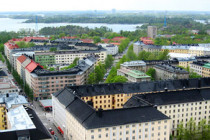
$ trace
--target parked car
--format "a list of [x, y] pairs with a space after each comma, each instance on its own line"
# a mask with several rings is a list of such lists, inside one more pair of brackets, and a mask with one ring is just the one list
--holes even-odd
[[50, 128], [48, 129], [52, 136], [53, 134], [54, 136], [54, 130], [53, 132], [52, 128]]

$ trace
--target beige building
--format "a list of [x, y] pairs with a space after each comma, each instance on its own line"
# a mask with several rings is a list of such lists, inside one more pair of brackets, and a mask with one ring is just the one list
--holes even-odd
[[135, 61], [125, 62], [119, 66], [121, 66], [121, 68], [129, 68], [141, 71], [146, 72], [146, 63], [144, 61], [140, 60], [139, 61]]
[[194, 62], [190, 64], [190, 70], [193, 72], [197, 73], [197, 74], [202, 76], [203, 77], [210, 77], [210, 63], [207, 61], [194, 61]]
[[154, 66], [155, 72], [155, 79], [158, 80], [174, 79], [188, 79], [189, 77], [189, 72], [188, 72], [185, 70], [181, 68], [165, 64], [159, 64]]
[[61, 128], [65, 139], [70, 140], [117, 140], [141, 140], [145, 139], [158, 140], [169, 140], [170, 130], [170, 119], [153, 107], [148, 105], [138, 108], [124, 108], [120, 109], [104, 110], [100, 109], [97, 111], [91, 107], [91, 104], [86, 103], [77, 96], [73, 94], [74, 92], [66, 88], [59, 92], [55, 93], [52, 98], [53, 104], [53, 116], [54, 122], [56, 126]]
[[138, 70], [131, 69], [126, 67], [121, 67], [121, 68], [117, 70], [117, 75], [119, 75], [123, 76], [127, 78], [128, 82], [135, 82], [150, 81], [151, 79], [151, 77], [147, 75], [143, 72]]
[[107, 56], [106, 51], [107, 50], [103, 49], [100, 51], [74, 51], [76, 52], [72, 51], [68, 51], [56, 52], [55, 55], [55, 64], [69, 64], [73, 63], [74, 59], [76, 58], [80, 58], [81, 60], [85, 57], [92, 55], [90, 54], [98, 55], [99, 57], [99, 61], [101, 61], [103, 63], [105, 60]]
[[178, 125], [182, 122], [184, 127], [186, 127], [187, 123], [191, 118], [195, 121], [196, 125], [198, 125], [201, 120], [205, 119], [207, 123], [210, 121], [210, 117], [209, 119], [210, 113], [209, 111], [210, 107], [210, 99], [208, 94], [210, 93], [210, 89], [208, 88], [206, 89], [197, 89], [187, 90], [164, 92], [155, 93], [151, 94], [137, 95], [132, 97], [125, 105], [127, 107], [135, 107], [142, 106], [142, 101], [147, 102], [153, 105], [157, 106], [157, 110], [158, 110], [170, 118], [171, 118], [171, 122], [170, 127], [171, 125], [170, 131], [172, 135], [176, 135], [176, 130]]
[[50, 98], [52, 93], [54, 93], [68, 85], [82, 85], [87, 83], [87, 81], [89, 73], [93, 71], [95, 66], [96, 65], [98, 61], [98, 57], [91, 56], [81, 60], [79, 60], [78, 65], [73, 68], [67, 70], [59, 71], [52, 71], [41, 69], [34, 69], [32, 73], [32, 70], [30, 73], [31, 81], [27, 81], [31, 83], [31, 87], [34, 93], [34, 97], [36, 100]]
[[22, 55], [18, 57], [16, 61], [16, 66], [17, 66], [16, 70], [19, 75], [21, 76], [21, 71], [22, 63], [28, 58], [24, 55]]
[[149, 37], [153, 39], [155, 39], [157, 35], [157, 27], [155, 26], [148, 26], [147, 29], [147, 37]]

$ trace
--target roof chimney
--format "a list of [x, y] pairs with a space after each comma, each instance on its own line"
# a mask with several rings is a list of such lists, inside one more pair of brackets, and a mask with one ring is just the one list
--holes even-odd
[[102, 117], [103, 109], [99, 108], [97, 112], [95, 113], [100, 117]]
[[8, 94], [7, 92], [6, 97], [9, 97], [9, 93]]

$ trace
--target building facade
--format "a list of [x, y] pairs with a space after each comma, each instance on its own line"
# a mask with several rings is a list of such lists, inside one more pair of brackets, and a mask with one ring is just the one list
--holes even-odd
[[[170, 129], [170, 119], [161, 113], [156, 109], [150, 105], [140, 108], [127, 108], [107, 110], [101, 110], [101, 109], [97, 111], [88, 104], [83, 101], [78, 97], [73, 94], [66, 88], [59, 92], [55, 93], [52, 98], [53, 102], [53, 117], [55, 125], [63, 130], [64, 136], [65, 139], [86, 140], [95, 140], [93, 139], [102, 140], [108, 140], [112, 139], [127, 140], [133, 139], [138, 140], [148, 139], [155, 140], [169, 140]], [[60, 120], [59, 118], [60, 114], [64, 114]], [[143, 116], [139, 114], [145, 114]], [[122, 117], [116, 117], [120, 115]]]
[[151, 77], [147, 75], [143, 72], [141, 71], [128, 68], [124, 67], [121, 67], [121, 68], [117, 70], [117, 75], [125, 76], [127, 78], [128, 82], [137, 82], [150, 81], [151, 79]]
[[155, 72], [155, 79], [159, 80], [174, 79], [188, 79], [189, 77], [189, 72], [188, 72], [185, 70], [181, 68], [169, 65], [163, 64], [159, 64], [154, 66]]
[[157, 35], [157, 27], [155, 26], [148, 26], [147, 29], [147, 36], [153, 39], [155, 39]]

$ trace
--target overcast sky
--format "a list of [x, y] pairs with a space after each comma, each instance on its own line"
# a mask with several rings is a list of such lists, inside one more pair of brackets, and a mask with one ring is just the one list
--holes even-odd
[[0, 11], [51, 11], [82, 10], [109, 10], [113, 9], [120, 10], [169, 10], [167, 11], [174, 10], [196, 11], [210, 11], [210, 0], [0, 0]]

